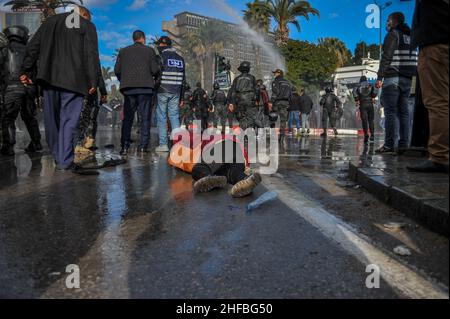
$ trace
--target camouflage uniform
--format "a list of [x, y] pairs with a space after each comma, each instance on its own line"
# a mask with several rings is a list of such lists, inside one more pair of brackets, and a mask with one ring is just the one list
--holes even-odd
[[280, 134], [282, 137], [285, 133], [287, 123], [289, 114], [288, 109], [290, 105], [290, 99], [292, 95], [292, 91], [293, 87], [283, 76], [279, 76], [272, 82], [272, 96], [271, 101], [273, 105], [272, 111], [277, 113], [279, 117], [280, 121]]
[[234, 112], [237, 119], [242, 130], [246, 130], [248, 128], [253, 128], [257, 126], [256, 120], [257, 108], [255, 103], [259, 100], [259, 96], [255, 77], [249, 73], [250, 69], [250, 63], [246, 62], [243, 62], [238, 70], [243, 72], [234, 80], [228, 96], [228, 102], [234, 105]]
[[224, 132], [228, 116], [227, 97], [224, 91], [223, 91], [219, 89], [215, 89], [210, 99], [212, 104], [214, 105], [214, 119], [213, 124], [215, 128], [216, 126], [217, 128], [219, 121]]

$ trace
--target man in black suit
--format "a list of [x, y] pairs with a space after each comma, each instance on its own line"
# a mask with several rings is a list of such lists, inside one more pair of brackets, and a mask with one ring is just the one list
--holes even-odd
[[141, 135], [139, 149], [140, 152], [148, 152], [150, 140], [150, 130], [152, 97], [155, 92], [155, 83], [159, 81], [160, 73], [160, 66], [159, 61], [154, 50], [145, 45], [146, 39], [144, 32], [138, 30], [133, 33], [133, 38], [134, 44], [125, 48], [121, 49], [118, 55], [115, 67], [115, 73], [121, 84], [120, 89], [125, 98], [124, 107], [124, 118], [122, 127], [121, 150], [121, 155], [127, 155], [131, 144], [131, 132], [136, 110], [142, 119], [140, 129]]
[[[46, 20], [38, 30], [28, 45], [21, 72], [21, 82], [26, 85], [32, 85], [31, 74], [37, 65], [38, 73], [36, 79], [43, 89], [44, 101], [44, 117], [47, 142], [54, 157], [58, 168], [63, 170], [78, 169], [74, 163], [74, 148], [77, 141], [79, 121], [84, 97], [89, 94], [94, 94], [98, 85], [98, 79], [99, 57], [97, 32], [94, 24], [89, 21], [91, 17], [90, 13], [85, 7], [77, 6], [74, 12], [54, 15]], [[71, 25], [69, 21], [80, 21]]]

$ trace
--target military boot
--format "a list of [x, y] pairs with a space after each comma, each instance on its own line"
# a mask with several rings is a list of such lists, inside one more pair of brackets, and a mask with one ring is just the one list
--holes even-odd
[[194, 185], [194, 191], [197, 193], [206, 193], [212, 191], [213, 189], [220, 188], [224, 188], [228, 185], [227, 178], [224, 176], [207, 176], [197, 181]]
[[259, 173], [255, 173], [244, 180], [239, 182], [235, 185], [234, 186], [231, 191], [231, 196], [235, 197], [233, 198], [238, 198], [245, 197], [251, 194], [253, 191], [262, 181], [261, 175]]

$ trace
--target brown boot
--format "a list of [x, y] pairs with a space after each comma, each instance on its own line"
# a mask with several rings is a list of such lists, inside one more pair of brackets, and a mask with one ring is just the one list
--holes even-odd
[[231, 195], [235, 198], [240, 198], [245, 197], [251, 194], [253, 191], [262, 181], [261, 175], [259, 173], [255, 173], [244, 180], [240, 182], [235, 185], [234, 186], [231, 191]]
[[227, 178], [224, 176], [207, 176], [197, 181], [194, 185], [194, 191], [197, 193], [206, 193], [212, 191], [213, 189], [220, 188], [225, 188], [227, 185]]

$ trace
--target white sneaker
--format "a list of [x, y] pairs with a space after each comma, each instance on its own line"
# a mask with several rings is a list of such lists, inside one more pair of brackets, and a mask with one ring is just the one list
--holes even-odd
[[155, 152], [160, 153], [168, 153], [169, 151], [169, 149], [167, 145], [162, 145], [164, 146], [158, 146], [155, 150]]

